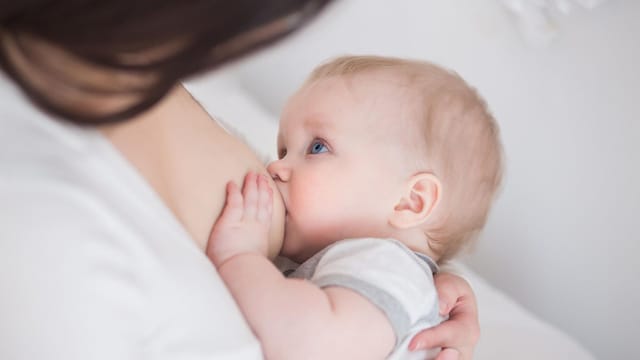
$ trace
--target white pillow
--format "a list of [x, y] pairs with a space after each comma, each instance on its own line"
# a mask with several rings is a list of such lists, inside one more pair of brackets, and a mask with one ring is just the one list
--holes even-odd
[[277, 159], [277, 142], [278, 118], [257, 102], [253, 96], [241, 86], [233, 76], [225, 73], [221, 73], [191, 80], [185, 83], [185, 87], [212, 117], [222, 124], [227, 130], [245, 141], [258, 155], [265, 163]]
[[555, 359], [588, 360], [595, 360], [594, 356], [567, 334], [543, 320], [517, 303], [505, 294], [491, 285], [468, 267], [457, 261], [453, 261], [447, 265], [445, 270], [460, 275], [468, 281], [474, 290], [477, 300], [481, 332], [480, 339], [474, 355], [475, 360], [513, 359], [524, 360]]

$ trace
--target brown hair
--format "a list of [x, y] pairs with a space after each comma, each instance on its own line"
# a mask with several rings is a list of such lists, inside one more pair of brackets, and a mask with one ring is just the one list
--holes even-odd
[[412, 94], [416, 95], [420, 121], [413, 122], [420, 126], [417, 132], [410, 129], [408, 134], [418, 134], [421, 150], [424, 160], [418, 162], [423, 168], [416, 171], [432, 171], [440, 180], [443, 187], [440, 204], [424, 228], [431, 248], [438, 256], [440, 262], [451, 258], [465, 245], [471, 242], [484, 226], [492, 203], [502, 178], [502, 147], [499, 137], [498, 125], [488, 110], [485, 101], [459, 75], [428, 62], [376, 56], [344, 56], [325, 63], [314, 70], [307, 81], [307, 84], [319, 79], [335, 76], [351, 76], [376, 71], [387, 72], [406, 83]]
[[[94, 125], [125, 120], [151, 107], [170, 91], [181, 79], [219, 65], [280, 38], [303, 25], [330, 0], [38, 0], [3, 1], [0, 7], [0, 66], [38, 106], [64, 119], [80, 124]], [[62, 103], [48, 85], [52, 83], [85, 95], [102, 96], [133, 95], [134, 100], [115, 110], [105, 111], [80, 108], [73, 100]], [[36, 73], [30, 78], [20, 68], [16, 59], [26, 62]], [[56, 54], [73, 63], [73, 69], [63, 68]], [[88, 69], [97, 76], [86, 77]]]

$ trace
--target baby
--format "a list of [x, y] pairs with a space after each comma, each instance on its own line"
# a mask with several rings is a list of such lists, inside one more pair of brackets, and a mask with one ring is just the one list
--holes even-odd
[[281, 254], [302, 264], [287, 278], [267, 259], [267, 236], [271, 218], [272, 190], [264, 177], [249, 172], [241, 189], [233, 183], [227, 185], [227, 204], [212, 232], [207, 252], [263, 346], [265, 357], [273, 359], [332, 359], [431, 358], [433, 353], [409, 353], [407, 342], [419, 331], [441, 323], [433, 277], [441, 263], [451, 258], [482, 229], [501, 178], [501, 148], [497, 127], [484, 102], [459, 76], [427, 62], [368, 56], [340, 57], [317, 68], [302, 87], [289, 99], [281, 117], [278, 140], [278, 159], [267, 167], [286, 205], [285, 238]]

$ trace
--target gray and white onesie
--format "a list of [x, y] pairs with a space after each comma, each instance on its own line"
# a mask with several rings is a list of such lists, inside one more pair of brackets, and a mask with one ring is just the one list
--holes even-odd
[[366, 298], [383, 311], [391, 324], [396, 337], [395, 347], [386, 359], [432, 359], [438, 352], [408, 352], [408, 345], [412, 337], [421, 330], [437, 325], [445, 319], [439, 315], [438, 299], [432, 276], [439, 270], [436, 263], [426, 255], [414, 252], [400, 242], [394, 239], [363, 238], [341, 240], [327, 247], [310, 258], [294, 270], [285, 271], [285, 276], [306, 279], [320, 287], [339, 286], [353, 290]]

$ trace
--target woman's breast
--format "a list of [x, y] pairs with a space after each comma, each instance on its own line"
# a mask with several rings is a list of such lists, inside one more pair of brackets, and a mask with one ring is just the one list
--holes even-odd
[[[246, 144], [224, 131], [216, 124], [217, 129], [210, 131], [203, 131], [190, 137], [191, 146], [186, 150], [181, 159], [174, 159], [171, 163], [174, 167], [171, 171], [181, 175], [174, 177], [172, 201], [176, 207], [176, 212], [188, 229], [192, 229], [194, 238], [201, 244], [205, 244], [213, 225], [223, 208], [226, 198], [226, 184], [230, 180], [241, 186], [245, 175], [248, 171], [267, 174], [266, 168], [260, 161], [256, 155]], [[274, 193], [274, 207], [273, 220], [270, 233], [271, 239], [270, 253], [274, 257], [279, 250], [282, 242], [284, 227], [284, 206], [274, 183], [270, 180]], [[200, 135], [202, 139], [194, 140]]]
[[[225, 190], [227, 182], [232, 180], [241, 185], [247, 171], [251, 170], [260, 173], [267, 174], [265, 167], [260, 161], [257, 156], [246, 144], [227, 132], [205, 112], [183, 88], [179, 87], [157, 106], [140, 118], [104, 130], [105, 134], [111, 141], [136, 168], [154, 189], [201, 248], [205, 248], [211, 230], [224, 205], [226, 198]], [[281, 246], [284, 229], [284, 206], [275, 185], [271, 180], [274, 195], [273, 220], [270, 233], [270, 255], [275, 257]]]

